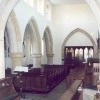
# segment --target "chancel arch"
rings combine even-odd
[[[62,57],[64,54],[64,48],[70,37],[76,33],[76,32],[80,32],[88,37],[92,44],[94,49],[93,57],[97,57],[97,47],[95,42],[91,36],[85,31],[79,28],[78,28],[74,30],[66,37],[66,38],[63,43],[62,48]]]
[[[44,41],[44,45],[46,46],[44,46],[46,49],[45,53],[46,51],[47,60],[47,64],[53,64],[53,55],[54,57],[53,50],[53,42],[51,32],[49,27],[47,26],[44,32],[43,39]]]
[[[24,51],[28,51],[26,53],[26,59],[28,59],[27,65],[31,63],[32,65],[33,63],[33,67],[36,68],[40,68],[41,66],[41,55],[42,57],[41,52],[41,46],[40,33],[39,32],[37,23],[35,19],[33,18],[35,17],[31,17],[27,24],[24,35],[23,42],[23,43],[27,45],[25,45],[26,47],[25,46],[26,50]]]
[[[8,19],[5,31],[6,33],[5,32],[7,39],[8,37],[7,41],[8,39],[8,44],[7,51],[9,51],[9,53],[7,59],[10,59],[11,57],[12,61],[12,67],[11,70],[13,74],[14,72],[14,70],[16,66],[21,66],[22,64],[21,60],[23,56],[22,51],[22,44],[21,33],[18,22],[16,17],[16,13],[15,15],[14,11],[12,11]],[[11,67],[10,65],[9,67]]]

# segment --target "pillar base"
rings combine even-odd
[[[10,57],[12,58],[12,70],[11,71],[13,75],[14,73],[14,71],[16,66],[22,66],[22,60],[23,54],[20,52],[13,52],[15,53],[10,53]]]

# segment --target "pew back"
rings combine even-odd
[[[50,65],[48,66],[44,66],[41,68],[34,68],[28,71],[30,72],[26,73],[23,73],[21,77],[22,81],[22,84],[19,83],[20,79],[21,78],[15,77],[14,80],[14,85],[16,89],[19,89],[21,87],[23,90],[24,91],[40,92],[44,92],[46,93],[53,89],[56,85],[60,83],[66,76],[66,73],[67,75],[65,68],[66,70],[65,66],[61,65]]]
[[[0,100],[20,100],[20,96],[18,94],[15,90],[13,86],[13,78],[11,77],[6,78],[0,79]]]

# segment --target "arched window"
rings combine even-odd
[[[49,7],[50,6],[46,5],[46,18],[48,19]]]
[[[51,21],[51,6],[49,2],[47,2],[46,5],[46,10],[45,14],[47,19],[50,21]]]
[[[42,7],[42,0],[38,0],[38,12],[41,13]]]
[[[33,0],[23,0],[32,7],[33,7]]]

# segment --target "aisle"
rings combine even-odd
[[[34,94],[30,93],[32,94],[28,93],[25,93],[25,99],[21,98],[20,100],[58,100],[65,91],[66,89],[66,80],[63,81],[51,91],[47,94]]]

